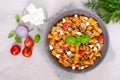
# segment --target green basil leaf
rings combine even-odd
[[[15,17],[17,24],[20,20],[20,15],[16,15]]]
[[[76,40],[80,42],[81,42],[82,38],[82,36],[76,36]]]
[[[22,43],[22,38],[16,35],[15,37],[15,41],[18,43]]]
[[[76,42],[75,45],[80,46],[81,44],[81,42]]]
[[[90,40],[90,36],[88,35],[82,35],[81,43],[85,44],[89,42]]]
[[[71,36],[67,36],[65,40],[68,44],[75,44],[77,40],[76,39],[75,37]]]
[[[41,37],[38,33],[36,36],[35,34],[34,41],[35,43],[39,43],[40,39],[41,41]]]
[[[11,38],[16,34],[15,31],[11,31],[8,35],[8,38]]]

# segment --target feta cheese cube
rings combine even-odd
[[[66,52],[68,56],[73,52],[70,51],[68,51]]]
[[[35,12],[36,12],[37,9],[36,8],[34,4],[32,3],[30,4],[26,7],[26,11],[27,9],[28,13],[33,14]]]
[[[93,45],[87,45],[91,48],[93,48]]]
[[[64,33],[61,29],[59,32],[60,32],[60,35],[64,35]]]
[[[40,19],[46,19],[46,16],[44,12],[43,8],[39,8],[36,13],[36,14],[39,18]]]
[[[98,43],[96,44],[99,49],[101,48],[101,45]]]
[[[93,51],[97,51],[98,50],[96,46],[95,48],[94,46]]]
[[[82,35],[82,33],[80,32],[76,32],[77,35]]]
[[[76,68],[76,66],[72,66],[72,70],[75,70]]]
[[[49,45],[49,49],[52,50],[53,50],[53,46]]]
[[[76,15],[75,13],[74,17],[78,17],[77,13]]]
[[[62,23],[65,23],[66,21],[64,17],[62,20]]]
[[[89,26],[91,24],[88,22],[86,22],[86,26]]]
[[[44,24],[44,20],[38,19],[40,20],[38,20],[34,22],[35,26],[37,26],[41,24]]]
[[[57,53],[56,58],[60,58],[60,56],[62,55],[58,54]]]
[[[88,17],[84,17],[85,20],[88,20]]]
[[[81,66],[81,70],[82,70],[86,67],[83,66]]]
[[[23,22],[25,22],[25,23],[30,21],[31,20],[31,16],[28,14],[24,15],[22,18]]]

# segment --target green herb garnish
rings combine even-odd
[[[11,38],[16,34],[15,31],[11,31],[8,35],[8,38]]]
[[[81,42],[82,36],[78,36],[76,37],[77,41]]]
[[[90,36],[88,35],[82,35],[81,38],[81,43],[85,44],[89,42],[90,38]]]
[[[80,46],[81,44],[81,42],[76,42],[75,45]]]
[[[16,15],[15,17],[17,24],[20,20],[20,15]]]
[[[68,44],[75,44],[76,42],[76,38],[72,36],[67,36],[65,40]]]
[[[71,36],[67,36],[65,40],[68,44],[70,44],[80,46],[82,42],[83,45],[84,44],[88,43],[90,39],[90,36],[88,35],[84,35],[80,36],[76,36],[76,37]]]
[[[39,43],[40,39],[41,41],[41,36],[38,34],[36,34],[34,38],[34,42],[37,43]]]
[[[21,37],[20,37],[16,35],[15,38],[14,38],[17,43],[22,43],[22,41]]]
[[[85,6],[94,10],[94,12],[95,10],[97,14],[102,18],[105,23],[109,23],[111,19],[113,22],[120,22],[120,0],[90,0],[87,2],[83,3],[84,5]]]

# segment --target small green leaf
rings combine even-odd
[[[75,45],[80,46],[81,44],[81,42],[76,42]]]
[[[68,44],[72,44],[72,45],[76,43],[76,41],[77,41],[75,37],[71,36],[67,36],[65,40]]]
[[[37,43],[39,43],[40,39],[41,41],[41,36],[38,34],[36,34],[34,38],[34,42]]]
[[[88,35],[82,35],[82,38],[81,43],[86,44],[88,41],[89,43],[90,37],[89,35]]]
[[[18,43],[21,43],[22,41],[21,37],[20,37],[16,35],[15,37],[15,41]]]
[[[17,24],[20,20],[20,15],[16,15],[15,17]]]
[[[11,31],[8,35],[8,38],[11,38],[16,34],[15,31]]]
[[[76,40],[80,42],[81,42],[82,36],[76,36]]]

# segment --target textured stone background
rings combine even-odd
[[[9,51],[10,47],[15,43],[14,40],[10,39],[7,38],[7,36],[10,31],[15,29],[18,24],[16,23],[14,18],[15,14],[19,14],[21,15],[24,8],[27,5],[31,2],[33,2],[37,5],[40,6],[40,5],[47,9],[48,16],[49,20],[61,11],[63,11],[66,9],[74,7],[85,8],[83,7],[81,2],[86,0],[0,0],[0,80],[120,80],[120,75],[119,77],[120,71],[119,69],[120,65],[120,57],[119,59],[120,54],[119,50],[120,46],[120,36],[119,38],[120,30],[120,24],[113,24],[112,22],[106,26],[109,32],[110,40],[110,46],[107,55],[102,63],[98,67],[91,71],[86,73],[78,73],[80,74],[71,73],[61,70],[60,68],[55,66],[49,59],[47,55],[48,54],[46,51],[44,43],[44,37],[47,30],[47,27],[45,26],[40,26],[41,31],[34,31],[30,32],[30,35],[33,36],[32,34],[34,33],[38,33],[41,34],[42,38],[40,44],[36,45],[33,50],[33,54],[31,58],[27,59],[22,56],[21,54],[15,57],[10,54]],[[70,7],[65,7],[68,6]]]

